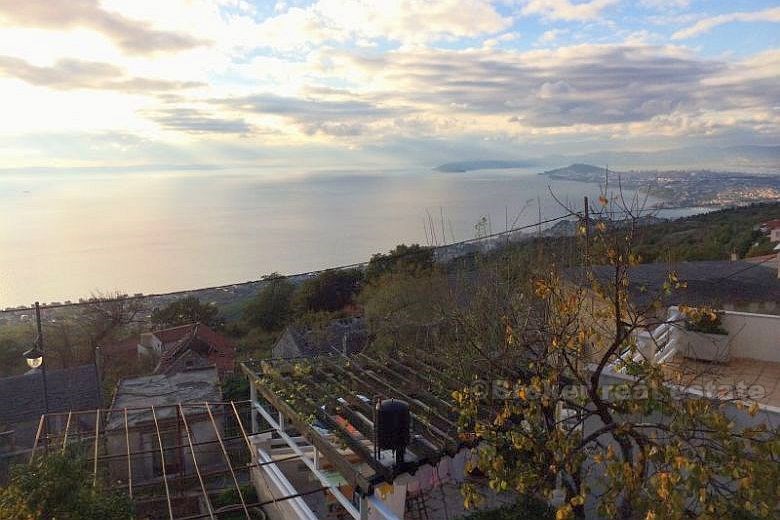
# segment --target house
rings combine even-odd
[[[272,358],[280,358],[313,357],[340,352],[349,355],[361,352],[368,343],[368,333],[363,318],[352,318],[333,320],[321,329],[307,329],[297,325],[292,325],[287,327],[273,348],[272,353]]]
[[[770,242],[780,242],[780,219],[774,219],[761,224],[759,229],[765,234],[769,235]]]
[[[44,387],[42,373],[39,369],[30,370],[26,374],[0,378],[0,425],[4,425],[7,435],[5,445],[11,449],[31,448],[35,438],[41,416],[47,412],[51,413],[77,411],[99,408],[102,401],[99,376],[95,365],[90,364],[58,370],[48,370],[46,374],[46,383],[48,402],[48,411],[44,399]],[[51,429],[57,426],[54,419],[46,425]]]
[[[134,518],[166,519],[227,518],[230,512],[238,513],[241,518],[265,518],[252,497],[244,494],[248,480],[251,442],[248,436],[249,407],[247,402],[223,402],[216,367],[209,366],[163,374],[124,379],[118,384],[111,408],[83,411],[85,427],[76,428],[70,417],[65,421],[58,420],[62,414],[47,414],[40,421],[58,424],[47,437],[36,438],[32,453],[42,456],[64,453],[76,456],[87,454],[95,479],[113,491],[124,494],[134,502]],[[28,451],[25,462],[32,457]]]
[[[154,355],[160,358],[155,373],[170,373],[179,370],[215,365],[221,377],[233,372],[235,361],[235,347],[230,340],[202,323],[192,323],[184,325],[145,333],[107,346],[103,350],[106,362],[134,361],[140,356]]]
[[[168,340],[163,349],[155,373],[164,373],[168,374],[188,369],[215,365],[221,378],[233,372],[235,363],[235,347],[228,339],[201,323],[196,323],[187,328],[180,338],[174,341],[169,341],[173,334],[162,335]]]
[[[201,443],[216,442],[217,433],[222,431],[221,411],[217,408],[212,411],[217,426],[214,426],[203,404],[222,401],[217,370],[213,365],[171,373],[124,379],[118,383],[111,407],[106,413],[106,450],[109,457],[108,470],[113,482],[128,482],[128,462],[121,456],[128,452],[146,454],[133,457],[130,469],[134,485],[138,490],[146,482],[161,482],[162,477],[194,472],[192,457],[181,448],[188,443],[187,433],[181,423],[181,416],[185,414],[190,437]],[[199,469],[203,470],[220,464],[221,456],[211,450],[198,456]]]

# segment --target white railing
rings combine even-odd
[[[651,331],[642,331],[636,336],[637,351],[630,361],[637,363],[644,361],[654,364],[661,364],[669,360],[677,353],[678,341],[675,332],[676,323],[682,319],[682,315],[677,307],[669,307],[666,321]],[[627,352],[622,354],[611,364],[611,368],[618,373],[626,373],[627,363],[624,356]]]

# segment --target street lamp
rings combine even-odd
[[[34,302],[35,309],[37,332],[37,338],[32,348],[23,354],[27,363],[32,369],[36,369],[40,367],[42,375],[43,392],[43,396],[45,413],[48,414],[49,410],[48,403],[48,395],[46,375],[46,366],[44,362],[43,336],[42,331],[39,302]]]
[[[30,367],[34,369],[40,367],[43,362],[43,353],[38,346],[38,339],[32,348],[24,353],[23,355],[25,358],[27,363]]]

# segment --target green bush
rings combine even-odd
[[[495,509],[474,512],[460,517],[456,520],[516,520],[520,519],[527,520],[551,520],[555,518],[555,510],[545,502],[533,497],[524,496],[519,499],[515,503]]]
[[[13,466],[8,486],[0,490],[0,518],[7,520],[25,520],[44,519],[69,520],[124,520],[133,518],[133,503],[126,495],[104,490],[101,485],[92,486],[93,477],[84,459],[71,453],[65,453],[36,458],[31,464]]]

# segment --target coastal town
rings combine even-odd
[[[765,173],[753,173],[701,170],[644,170],[614,171],[586,164],[573,164],[567,167],[547,171],[541,174],[554,179],[602,184],[611,182],[613,187],[618,186],[628,189],[639,190],[660,200],[655,206],[666,208],[702,207],[727,207],[763,201],[774,201],[780,199],[780,175]]]

